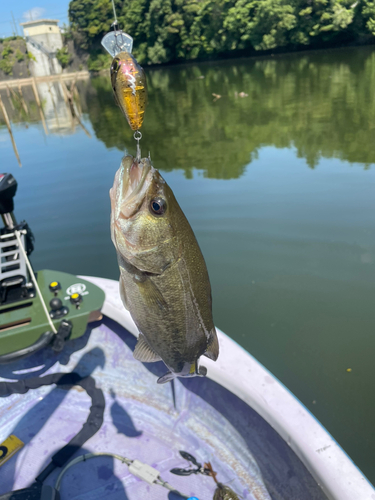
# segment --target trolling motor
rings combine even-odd
[[[34,237],[27,223],[23,221],[18,225],[13,213],[14,207],[14,203],[13,199],[17,190],[17,182],[11,174],[0,174],[0,213],[5,227],[0,230],[0,253],[1,257],[0,268],[0,305],[9,304],[21,300],[35,297],[35,290],[29,274],[27,270],[25,259],[20,251],[18,242],[15,234],[15,230],[19,231],[22,244],[25,249],[27,255],[30,255],[34,248]]]
[[[100,310],[104,301],[104,292],[98,287],[89,282],[66,273],[44,270],[35,273],[28,257],[34,249],[34,237],[26,221],[17,223],[14,213],[14,199],[17,189],[17,182],[11,174],[0,174],[0,212],[4,225],[0,230],[0,364],[13,362],[30,355],[49,345],[55,353],[62,351],[67,340],[84,334],[88,322],[97,320],[101,318]]]

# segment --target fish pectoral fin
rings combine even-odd
[[[163,384],[168,382],[176,378],[176,375],[173,373],[169,371],[164,375],[158,378],[157,383],[159,384]]]
[[[219,344],[217,334],[215,329],[213,329],[210,339],[208,343],[208,347],[204,355],[205,356],[214,361],[216,361],[219,355]]]
[[[126,309],[128,310],[127,300],[126,295],[124,282],[121,275],[120,274],[119,286],[120,296],[123,304],[125,308]]]
[[[138,339],[135,349],[133,353],[134,358],[142,362],[153,362],[160,361],[161,357],[156,353],[153,350],[148,343],[144,335],[140,333]]]
[[[167,310],[168,306],[163,296],[157,286],[153,282],[149,277],[141,281],[135,280],[137,284],[139,291],[148,307],[156,307],[162,310]]]

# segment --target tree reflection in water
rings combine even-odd
[[[149,102],[143,129],[143,146],[150,150],[157,166],[164,170],[183,169],[189,178],[194,168],[202,169],[206,177],[226,179],[238,178],[262,146],[295,147],[298,157],[304,157],[309,167],[314,168],[319,162],[320,157],[337,158],[353,163],[361,163],[366,167],[375,162],[375,152],[372,145],[375,127],[375,50],[371,47],[292,55],[264,59],[240,60],[223,63],[152,69],[148,70]],[[109,77],[102,76],[92,80],[86,90],[90,95],[88,113],[96,134],[107,146],[122,149],[133,147],[132,134],[113,100]],[[212,93],[220,94],[222,98],[213,103]],[[246,98],[237,97],[240,92],[248,93]]]
[[[309,168],[317,167],[320,157],[331,158],[363,164],[365,168],[375,161],[375,152],[372,146],[375,128],[375,50],[372,46],[356,48],[285,55],[275,57],[234,60],[226,62],[147,69],[149,101],[144,124],[142,145],[145,155],[149,150],[157,168],[167,171],[183,169],[187,178],[192,177],[193,168],[201,169],[206,177],[224,179],[239,178],[263,145],[281,148],[295,147],[298,157],[305,158]],[[132,132],[114,101],[109,74],[77,82],[79,103],[84,115],[89,117],[96,135],[109,148],[135,150]],[[26,117],[17,101],[7,107],[12,123],[37,122],[39,117],[29,88],[24,93],[30,116]],[[212,93],[221,95],[220,99],[213,99]],[[56,105],[66,106],[62,98]],[[0,127],[5,125],[0,115]],[[243,91],[247,97],[238,96]]]

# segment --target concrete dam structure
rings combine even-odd
[[[36,77],[58,74],[62,73],[62,68],[56,57],[56,50],[63,48],[63,43],[60,29],[58,25],[59,20],[43,19],[32,21],[21,23],[23,29],[28,51],[34,56],[35,60],[30,60],[30,68],[33,76]]]

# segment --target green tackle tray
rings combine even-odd
[[[60,299],[64,307],[69,309],[67,314],[52,321],[57,331],[63,318],[71,322],[72,328],[69,340],[82,336],[86,330],[91,312],[100,310],[104,302],[105,294],[100,288],[90,282],[67,273],[49,270],[37,271],[37,281],[48,310],[51,311],[50,302],[55,297]],[[39,296],[36,292],[36,297],[0,306],[0,355],[11,353],[28,347],[35,343],[45,332],[51,331],[51,327],[48,321]],[[55,292],[50,290],[50,283],[58,282],[62,288]],[[71,303],[71,296],[77,297],[76,293],[80,295],[81,301],[78,305]]]

